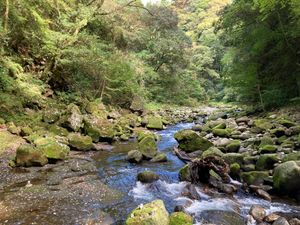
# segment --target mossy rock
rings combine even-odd
[[[72,131],[78,132],[83,126],[83,116],[78,106],[72,103],[67,107],[66,113],[62,118],[62,125]]]
[[[216,129],[225,129],[226,128],[226,124],[223,122],[211,128]]]
[[[205,158],[211,156],[217,156],[222,157],[224,154],[222,151],[215,147],[210,147],[210,148],[203,152],[201,156],[201,158]]]
[[[296,123],[293,122],[289,120],[285,119],[281,119],[277,122],[280,124],[288,128],[295,126],[296,126]]]
[[[230,164],[237,163],[240,165],[244,164],[243,163],[243,161],[244,155],[240,153],[227,153],[222,156],[222,157],[225,162],[230,165]]]
[[[280,159],[279,158],[277,154],[264,154],[260,155],[256,164],[256,169],[259,170],[266,170],[273,169],[275,163],[279,162]]]
[[[277,128],[270,130],[271,134],[272,134],[279,138],[280,137],[284,136],[285,134],[285,129],[283,128]]]
[[[104,105],[101,101],[100,99],[96,99],[96,100],[92,102],[88,102],[85,109],[88,113],[93,115],[100,119],[107,119],[108,114]]]
[[[147,127],[149,129],[155,129],[159,130],[163,129],[163,125],[162,118],[158,116],[151,116],[147,117],[147,122],[148,120]]]
[[[0,125],[2,125],[6,123],[6,121],[2,118],[0,118]]]
[[[230,143],[226,145],[226,151],[229,152],[238,152],[240,148],[241,144],[242,143],[238,140],[232,140],[234,141],[230,141]]]
[[[151,183],[155,181],[159,180],[159,176],[155,173],[151,171],[142,171],[144,172],[140,172],[137,176],[137,180],[143,183]]]
[[[77,149],[75,150],[86,151],[91,150],[93,147],[93,142],[91,137],[89,136],[84,136],[78,133],[70,133],[68,136],[69,144],[71,147]]]
[[[259,157],[260,156],[245,156],[243,159],[243,163],[246,164],[255,164],[257,161]]]
[[[145,107],[145,102],[143,98],[137,95],[135,95],[132,100],[130,107],[131,110],[135,112],[140,112],[140,113],[144,111]]]
[[[260,148],[266,145],[274,145],[274,143],[273,139],[269,136],[263,136],[260,140],[260,145],[259,146]]]
[[[259,151],[261,154],[270,153],[275,153],[277,150],[277,146],[273,145],[262,145],[264,146],[260,147]]]
[[[59,142],[53,138],[42,138],[42,137],[34,140],[34,143],[39,151],[43,152],[45,156],[49,159],[54,159],[58,160],[59,159],[63,160],[67,158],[68,155],[70,150],[69,146]]]
[[[11,133],[16,135],[20,135],[21,129],[21,128],[16,126],[13,122],[11,122],[7,124],[7,130]]]
[[[47,126],[47,129],[52,133],[59,136],[64,136],[64,137],[68,136],[69,133],[68,130],[64,128],[57,125],[53,125],[55,124]]]
[[[155,157],[150,160],[152,162],[167,162],[168,161],[167,157],[165,153],[158,153]]]
[[[184,130],[177,132],[174,136],[176,140],[177,140],[179,144],[179,148],[187,153],[197,151],[197,150],[204,151],[213,146],[213,144],[209,141],[206,139],[199,136],[195,131],[191,130]]]
[[[4,131],[0,131],[0,155],[4,154],[7,150],[16,149],[19,145],[25,141],[25,140],[18,136],[14,135],[7,131],[3,130]]]
[[[241,175],[242,178],[244,182],[245,182],[249,185],[259,185],[263,184],[264,180],[268,178],[269,176],[269,172],[267,171],[252,171],[248,172],[242,172]]]
[[[230,175],[235,178],[239,177],[239,175],[241,167],[238,163],[234,163],[230,165]]]
[[[42,151],[38,150],[35,146],[29,144],[25,144],[18,147],[20,148],[17,149],[15,161],[17,166],[23,166],[27,167],[36,166],[43,166],[47,164],[48,162],[48,160],[46,156]]]
[[[140,151],[136,150],[132,150],[128,152],[127,156],[127,160],[132,163],[140,163],[142,161],[143,157],[142,153]]]
[[[284,162],[291,161],[296,161],[300,160],[300,152],[296,152],[294,153],[290,153],[286,155],[285,156],[283,159]]]
[[[53,123],[57,122],[60,118],[62,113],[58,109],[52,108],[50,109],[49,109],[43,112],[43,118],[42,116],[43,121],[50,124]]]
[[[175,212],[170,215],[170,221],[169,225],[192,225],[193,223],[193,218],[189,215],[183,212]]]
[[[297,192],[299,192],[300,182],[300,161],[289,161],[281,164],[275,168],[273,178],[274,188],[278,190],[280,192],[284,194],[288,194],[292,195]]]
[[[32,134],[33,132],[33,130],[29,127],[25,126],[27,127],[22,127],[21,130],[20,135],[24,137],[24,136],[28,136]]]
[[[212,132],[215,136],[224,137],[229,137],[231,132],[230,133],[229,129],[213,129]]]
[[[150,159],[154,158],[157,154],[157,149],[156,142],[153,136],[151,135],[144,137],[143,139],[139,141],[138,146],[138,148],[139,150],[146,159]]]
[[[264,119],[256,119],[258,120],[254,120],[254,125],[258,128],[264,131],[270,130],[273,127],[272,122],[271,124],[268,120]]]
[[[168,213],[162,200],[156,200],[154,201],[137,208],[132,211],[125,223],[125,225],[169,225],[169,213]]]
[[[116,133],[114,124],[105,119],[98,119],[94,117],[85,117],[84,120],[84,129],[86,134],[92,138],[94,142],[103,141],[109,141],[109,142],[113,141],[114,136],[115,138]]]
[[[179,171],[179,180],[182,181],[191,181],[189,166],[187,163],[186,165],[182,167]]]

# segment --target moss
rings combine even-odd
[[[280,124],[288,128],[292,127],[296,125],[297,124],[289,120],[285,119],[281,119],[277,122]]]
[[[227,152],[238,152],[240,148],[241,144],[242,143],[238,140],[234,140],[230,142],[226,147]]]
[[[147,128],[152,129],[156,129],[160,130],[163,129],[163,125],[162,118],[157,116],[150,116],[148,117],[147,118],[147,122],[148,120],[147,127]]]
[[[273,145],[274,143],[273,139],[271,137],[267,136],[263,136],[260,141],[260,143],[259,147],[262,147],[266,145]]]
[[[193,223],[193,218],[189,215],[183,212],[175,212],[170,215],[170,221],[169,225],[192,225]]]
[[[285,129],[283,128],[276,128],[271,130],[270,129],[271,134],[275,135],[276,137],[280,137],[285,135]]]
[[[53,138],[46,137],[48,138],[38,138],[34,140],[34,143],[39,151],[43,152],[45,156],[49,159],[66,159],[69,153],[70,149],[68,146],[59,142]]]
[[[296,153],[291,153],[286,155],[283,160],[284,162],[291,161],[295,161],[300,160],[300,152],[294,152]]]
[[[279,160],[279,156],[278,158],[277,154],[263,154],[261,155],[260,155],[256,164],[256,169],[259,170],[266,170],[273,169],[274,164],[278,162]]]
[[[239,164],[238,163],[234,163],[230,165],[230,174],[234,177],[238,177],[239,176],[240,168],[241,168]]]
[[[169,215],[166,209],[162,200],[156,200],[154,201],[137,208],[132,211],[125,223],[125,225],[169,225]]]
[[[225,154],[217,148],[215,147],[210,147],[210,148],[202,153],[201,158],[205,158],[209,156],[217,156],[221,157]]]
[[[22,135],[20,136],[28,136],[32,134],[33,132],[33,130],[29,127],[22,127],[21,130],[20,134]]]
[[[1,155],[7,150],[16,148],[20,143],[24,142],[24,138],[23,140],[21,137],[14,135],[7,131],[0,131],[0,155]]]
[[[228,137],[230,136],[230,132],[229,129],[213,129],[212,131],[215,136],[224,137]]]
[[[90,136],[85,136],[81,135],[78,133],[70,133],[68,136],[70,146],[76,149],[77,150],[85,151],[90,150],[93,148],[93,144],[92,139]]]
[[[226,163],[230,164],[234,163],[238,163],[240,165],[244,164],[243,163],[243,161],[244,155],[240,153],[227,153],[222,156],[222,157]]]
[[[269,177],[269,172],[267,171],[251,171],[249,172],[242,172],[241,175],[242,178],[244,182],[245,182],[249,185],[256,185],[261,184],[265,181],[263,180]]]
[[[41,151],[36,148],[33,145],[25,144],[23,145],[22,145],[17,149],[16,156],[16,165],[19,166],[28,166],[26,167],[35,166],[42,166],[48,163],[48,161],[46,155]]]
[[[106,119],[108,115],[108,114],[104,105],[101,101],[100,99],[96,99],[96,100],[92,102],[88,102],[88,103],[85,109],[87,112],[95,116],[100,119]]]
[[[277,151],[277,146],[273,145],[266,145],[262,146],[259,150],[259,151],[261,154],[268,153],[273,153]]]
[[[157,151],[156,142],[153,136],[151,135],[144,137],[143,139],[139,141],[138,146],[139,151],[140,151],[145,158],[150,159],[154,158],[157,154]]]
[[[180,181],[190,181],[190,172],[188,164],[184,166],[179,170],[179,177]]]
[[[159,176],[155,173],[151,171],[144,171],[140,173],[137,176],[137,180],[143,183],[151,183],[159,179]]]
[[[115,127],[112,123],[107,120],[102,119],[98,119],[95,117],[86,117],[84,120],[84,129],[86,134],[92,138],[94,142],[103,141],[107,141],[111,142],[116,134]]]
[[[256,119],[258,120],[254,120],[254,125],[258,128],[264,131],[269,130],[274,126],[267,120],[265,119]]]
[[[158,153],[152,160],[151,158],[151,162],[167,162],[168,161],[167,157],[165,153]]]

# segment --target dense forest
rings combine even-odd
[[[0,224],[14,224],[157,225],[190,225],[194,224],[239,225],[300,225],[300,219],[300,18],[300,0],[0,0]]]

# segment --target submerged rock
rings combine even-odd
[[[144,171],[140,173],[137,176],[137,180],[143,183],[151,183],[158,180],[159,178],[159,176],[155,173],[151,171]]]
[[[156,200],[154,201],[144,205],[140,206],[132,211],[125,223],[127,225],[169,225],[169,215],[162,200]]]
[[[195,131],[191,130],[183,130],[178,132],[174,135],[174,136],[177,141],[178,141],[180,149],[186,152],[193,152],[199,150],[204,151],[214,145],[209,141],[206,139],[199,136]]]

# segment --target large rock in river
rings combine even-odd
[[[163,125],[162,118],[158,116],[151,116],[147,117],[148,124],[147,122],[147,128],[152,129],[156,129],[160,130],[163,129]]]
[[[183,212],[175,212],[170,215],[170,225],[192,225],[193,223],[193,218],[189,215]]]
[[[179,148],[184,151],[190,153],[188,152],[193,152],[199,150],[204,151],[214,145],[209,141],[207,139],[203,138],[193,130],[183,130],[178,132],[174,136],[177,141],[178,141],[179,145]]]
[[[140,140],[138,144],[138,148],[139,150],[146,159],[150,159],[154,158],[157,154],[158,152],[157,150],[156,143],[155,139],[153,135],[148,135],[146,136]]]
[[[139,207],[133,210],[126,221],[125,225],[169,225],[169,215],[162,200],[156,200],[154,201]]]
[[[289,161],[281,164],[275,168],[273,176],[273,181],[275,189],[282,193],[290,193],[299,192],[300,182],[300,161]]]

